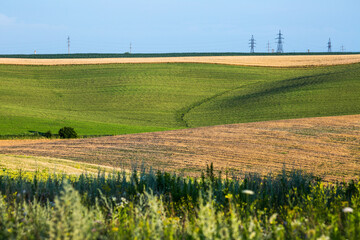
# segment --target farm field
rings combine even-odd
[[[273,55],[248,55],[236,56],[230,55],[226,56],[195,56],[181,56],[181,54],[172,54],[175,56],[167,56],[167,54],[152,55],[141,57],[141,54],[129,55],[124,55],[120,58],[113,57],[101,58],[101,54],[92,56],[96,58],[88,58],[85,56],[80,55],[78,59],[76,53],[74,56],[70,55],[59,56],[59,58],[54,54],[53,59],[49,59],[45,56],[26,56],[26,58],[11,58],[11,56],[4,58],[0,57],[0,64],[34,65],[64,65],[99,64],[133,63],[197,63],[220,64],[250,66],[286,67],[317,66],[323,66],[360,63],[360,54],[354,54],[348,55],[344,54],[332,55],[323,54],[319,55],[314,54],[290,55],[292,54],[279,56]]]
[[[20,170],[26,172],[46,172],[58,174],[79,175],[84,173],[93,174],[97,174],[100,170],[107,173],[111,173],[114,171],[119,171],[120,169],[113,167],[109,167],[102,165],[98,165],[63,159],[57,158],[42,157],[24,156],[18,156],[0,155],[0,169],[6,171],[6,169],[11,170]]]
[[[55,134],[62,126],[72,126],[81,135],[111,135],[169,130],[193,127],[294,118],[356,114],[360,113],[360,64],[333,66],[293,68],[277,68],[185,63],[164,63],[160,64],[119,64],[97,65],[39,66],[0,65],[0,114],[1,118],[0,131],[1,135],[24,135],[34,132],[45,132],[50,130]]]
[[[360,147],[360,64],[310,67],[259,67],[189,63],[149,63],[145,64],[130,64],[39,66],[0,65],[0,138],[15,138],[0,141],[0,239],[57,239],[66,237],[72,239],[359,239],[360,205]],[[98,136],[103,137],[72,139],[46,139],[33,133],[55,132],[65,125],[74,127],[83,137]],[[40,139],[18,139],[32,136]]]
[[[130,169],[133,164],[151,166],[157,169],[180,173],[189,176],[199,176],[207,164],[213,163],[216,169],[240,176],[246,173],[257,173],[263,176],[271,172],[278,173],[283,169],[284,165],[289,169],[301,169],[331,182],[344,180],[357,179],[360,173],[360,115],[313,118],[237,124],[216,126],[160,132],[135,134],[95,138],[68,140],[6,140],[0,141],[0,153],[5,155],[0,155],[0,159],[14,155],[40,156],[65,159],[113,167],[121,167]],[[24,157],[22,164],[26,167],[28,159]]]
[[[360,32],[358,27],[360,0],[352,0],[342,4],[329,1],[132,1],[3,1],[0,11],[0,240],[360,240]]]

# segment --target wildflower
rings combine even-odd
[[[124,203],[126,205],[128,202],[126,198],[122,197],[121,198],[122,203]]]
[[[256,234],[256,232],[252,232],[249,236],[249,239],[251,239],[255,238]]]
[[[291,222],[291,226],[294,228],[297,228],[301,226],[301,222],[299,220],[295,220]]]
[[[331,239],[327,236],[323,235],[316,240],[327,240]]]
[[[352,213],[353,211],[353,209],[349,207],[345,207],[345,209],[344,207],[342,211],[345,213]]]
[[[225,198],[230,199],[234,198],[232,197],[234,196],[230,193],[229,192],[226,196],[225,194]]]
[[[274,213],[270,218],[269,220],[270,224],[274,224],[277,222],[275,222],[277,217],[277,213]]]
[[[113,227],[112,230],[113,232],[117,232],[119,230],[118,227]]]
[[[122,208],[126,207],[124,206],[128,204],[128,201],[125,199],[127,198],[121,197],[120,199],[120,203],[118,203],[115,205]]]
[[[254,195],[254,191],[250,190],[243,190],[242,193],[245,194],[250,195]]]

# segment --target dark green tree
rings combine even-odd
[[[60,129],[58,133],[60,138],[64,138],[62,139],[69,138],[77,138],[78,136],[75,130],[73,129],[75,128],[69,127],[64,127]]]

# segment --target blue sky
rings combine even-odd
[[[95,52],[106,53],[121,53],[129,51],[130,41],[133,47],[133,52],[141,53],[160,52],[249,52],[248,42],[253,34],[257,44],[255,52],[266,52],[268,40],[271,47],[276,49],[275,39],[277,32],[281,29],[285,38],[284,48],[285,52],[303,51],[326,51],[327,41],[330,36],[333,44],[333,51],[339,51],[343,44],[346,51],[360,51],[360,0],[354,0],[271,0],[136,0],[0,0],[0,54],[32,54],[36,48],[37,53],[67,53],[67,35],[71,37],[71,53]]]

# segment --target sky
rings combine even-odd
[[[249,52],[249,40],[253,34],[256,41],[255,52],[268,52],[268,41],[271,49],[276,49],[276,34],[281,30],[284,37],[284,52],[322,52],[327,51],[327,43],[330,37],[333,47],[333,51],[340,51],[343,45],[344,51],[360,51],[360,0],[195,0],[32,0],[0,0],[0,54],[32,54],[35,50],[39,54],[68,53],[67,37],[70,36],[70,53],[120,53],[129,52],[131,43],[133,53],[199,52]]]

